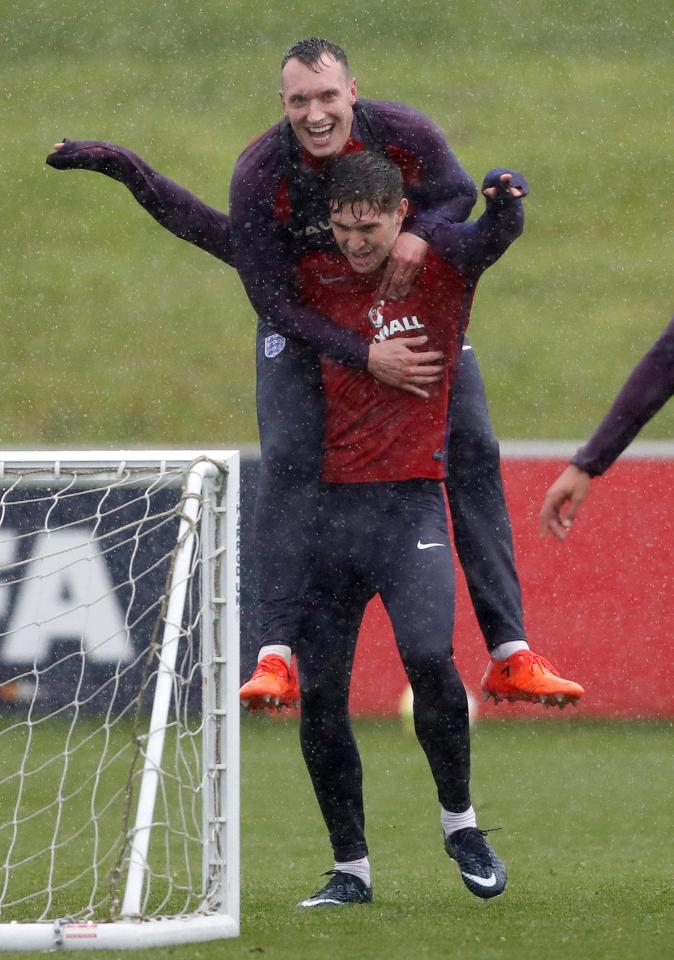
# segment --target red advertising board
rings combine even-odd
[[[568,460],[506,457],[503,462],[503,474],[513,527],[518,569],[522,586],[526,622],[531,648],[549,658],[562,675],[580,682],[587,691],[577,710],[587,716],[662,718],[674,716],[674,459],[628,459],[618,462],[604,477],[596,479],[569,538],[564,542],[538,538],[538,515],[544,492]],[[351,705],[355,714],[396,715],[406,682],[395,648],[389,621],[378,599],[371,603],[362,627],[353,679]],[[487,662],[487,654],[472,611],[462,574],[457,572],[456,661],[468,689],[480,699],[479,681]],[[488,703],[480,705],[481,716],[541,716],[541,706]],[[562,712],[550,709],[544,713],[556,718]]]

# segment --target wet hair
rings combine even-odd
[[[369,151],[364,151],[337,158],[331,166],[328,193],[331,212],[339,213],[344,207],[350,207],[354,217],[373,208],[378,213],[391,213],[396,210],[404,194],[404,189],[402,173],[396,165],[380,154]]]
[[[290,47],[283,57],[281,63],[281,71],[290,59],[297,59],[305,66],[318,73],[326,59],[332,59],[342,64],[347,74],[349,74],[349,67],[346,53],[341,47],[323,38],[311,37],[302,40]]]

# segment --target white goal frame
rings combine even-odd
[[[49,920],[0,922],[0,951],[75,949],[131,949],[166,946],[238,936],[240,887],[239,782],[239,451],[196,449],[192,450],[40,451],[0,451],[0,485],[21,471],[39,472],[39,482],[76,471],[78,487],[84,477],[113,480],[124,472],[160,475],[169,470],[185,470],[187,478],[180,504],[180,524],[163,619],[161,651],[132,833],[121,919],[107,922],[55,917]],[[201,750],[202,756],[203,877],[217,875],[215,890],[211,883],[208,902],[189,915],[141,918],[141,908],[146,865],[189,570],[197,536],[197,520],[202,502],[211,501],[198,520],[199,540],[214,562],[200,582],[202,606],[209,613],[201,620],[203,659],[209,670],[203,702]]]

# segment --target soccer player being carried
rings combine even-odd
[[[326,411],[317,555],[307,601],[306,623],[298,646],[302,750],[333,848],[334,866],[324,888],[300,903],[304,907],[367,903],[373,898],[365,832],[360,759],[348,717],[349,682],[361,618],[368,601],[378,592],[392,621],[397,647],[414,694],[414,728],[428,759],[439,797],[446,852],[458,863],[463,882],[474,895],[487,899],[504,892],[506,869],[477,826],[469,791],[470,748],[467,697],[452,657],[454,574],[443,480],[445,473],[444,438],[452,388],[478,278],[522,231],[525,182],[520,175],[504,170],[491,171],[483,182],[486,210],[476,222],[437,224],[425,262],[405,296],[395,302],[380,295],[387,259],[409,210],[400,169],[383,156],[366,151],[336,160],[328,188],[331,227],[341,253],[322,251],[308,254],[297,266],[303,301],[373,343],[427,336],[429,348],[443,352],[443,379],[428,386],[426,399],[386,386],[362,372],[323,358]]]
[[[343,49],[325,39],[309,38],[293,46],[283,58],[281,71],[283,120],[257,138],[239,157],[230,187],[230,217],[209,206],[125,148],[99,141],[62,141],[46,161],[58,169],[80,168],[98,171],[124,183],[144,208],[168,230],[236,267],[258,317],[257,397],[261,452],[255,521],[255,555],[258,566],[259,662],[252,679],[241,688],[241,701],[250,708],[290,705],[297,696],[297,677],[290,657],[299,633],[316,535],[316,514],[323,428],[323,407],[319,357],[325,357],[423,400],[442,373],[439,351],[429,350],[424,333],[408,339],[382,338],[374,342],[335,323],[316,307],[300,302],[295,281],[297,265],[308,253],[335,249],[330,226],[326,192],[334,157],[366,149],[385,155],[401,168],[410,205],[378,285],[379,298],[393,302],[405,296],[425,260],[437,224],[465,221],[474,203],[477,191],[436,126],[425,116],[400,104],[360,99]],[[491,659],[481,684],[487,697],[561,704],[579,699],[583,687],[565,680],[527,645],[509,521],[500,474],[499,449],[490,424],[480,370],[467,341],[458,363],[449,434],[447,490],[452,511],[456,546]]]

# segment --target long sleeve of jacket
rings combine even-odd
[[[658,412],[674,392],[674,316],[660,336],[635,367],[615,399],[607,414],[587,443],[577,452],[571,462],[592,476],[601,475],[626,448],[646,423]]]
[[[495,198],[485,197],[485,211],[477,220],[461,223],[444,222],[437,227],[433,236],[432,245],[436,252],[465,275],[476,277],[496,261],[522,232],[524,225],[524,212],[522,199],[511,196],[500,184],[499,176],[504,173],[512,173],[512,185],[520,187],[525,197],[528,191],[526,181],[522,175],[508,170],[500,169],[491,171],[484,177],[483,188],[497,186],[499,192]]]
[[[350,366],[367,369],[369,346],[358,334],[340,327],[312,308],[301,304],[296,290],[295,259],[290,251],[287,226],[275,218],[277,193],[281,177],[278,126],[269,131],[242,154],[233,173],[230,190],[230,212],[234,242],[235,265],[250,301],[259,318],[284,336],[305,342],[318,353]]]
[[[59,169],[86,169],[101,173],[125,185],[140,205],[160,224],[176,236],[201,248],[229,265],[233,264],[230,223],[228,215],[206,204],[185,188],[160,174],[133,152],[121,146],[100,141],[65,141],[64,147],[47,157],[47,163]]]
[[[410,201],[412,211],[405,221],[403,229],[429,242],[438,224],[447,221],[459,223],[467,219],[477,199],[477,187],[449,146],[443,133],[427,116],[403,104],[377,101],[364,101],[381,129],[380,135],[386,144],[385,154],[400,166],[404,176],[406,195]]]

